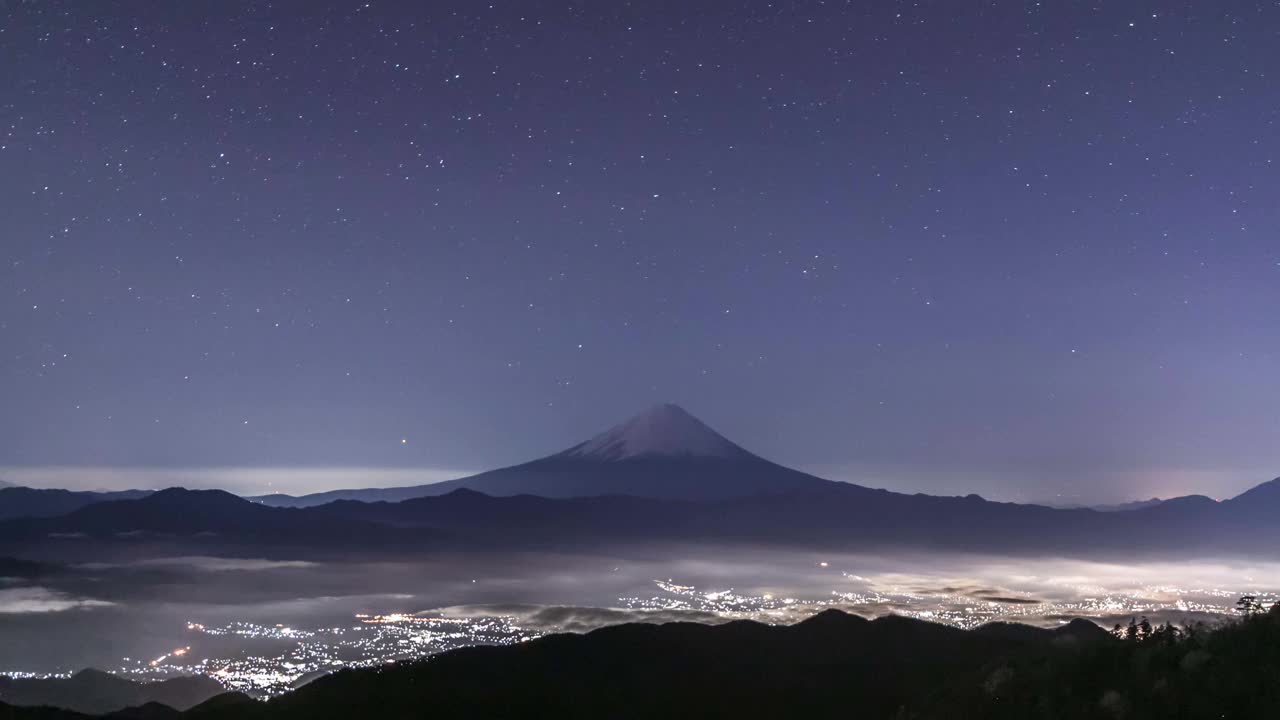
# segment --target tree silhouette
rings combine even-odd
[[[1236,605],[1239,612],[1247,617],[1267,611],[1262,604],[1257,600],[1256,596],[1250,595],[1244,595],[1237,601]]]

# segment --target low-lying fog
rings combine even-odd
[[[1222,617],[1244,593],[1271,599],[1280,587],[1280,562],[1145,562],[1133,565],[1056,559],[1030,560],[972,556],[898,553],[893,556],[825,555],[767,550],[749,553],[700,547],[620,557],[601,555],[481,554],[411,562],[330,563],[205,557],[181,557],[59,566],[31,576],[0,578],[0,672],[56,673],[91,666],[143,676],[188,672],[213,673],[233,688],[279,692],[299,677],[345,665],[374,664],[477,642],[514,642],[549,631],[581,631],[616,622],[747,618],[787,623],[832,606],[870,616],[893,612],[969,627],[996,619],[1048,624],[1083,615],[1108,625],[1137,616],[1177,622]]]

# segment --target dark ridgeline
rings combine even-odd
[[[23,557],[38,548],[41,557],[83,560],[93,553],[122,549],[145,551],[150,544],[163,543],[162,552],[190,554],[239,553],[272,557],[370,553],[408,557],[451,550],[556,549],[603,545],[617,549],[658,544],[711,543],[854,551],[912,548],[1019,555],[1046,552],[1082,557],[1250,555],[1266,556],[1279,540],[1280,481],[1274,481],[1224,503],[1184,497],[1139,510],[1104,512],[991,502],[979,498],[906,495],[827,481],[821,487],[714,500],[672,500],[618,496],[551,498],[524,495],[493,497],[469,490],[393,503],[341,501],[305,508],[278,508],[251,502],[221,491],[163,490],[139,499],[100,502],[54,518],[21,518],[0,522],[0,554]]]
[[[89,714],[104,714],[154,703],[170,709],[186,710],[225,692],[223,688],[215,679],[203,676],[180,677],[152,682],[137,682],[109,673],[87,668],[67,678],[12,678],[0,675],[0,701],[13,706],[52,706]]]
[[[136,499],[146,496],[150,492],[145,490],[133,490],[110,492],[72,491],[60,489],[41,489],[13,486],[0,486],[0,520],[22,517],[48,517],[62,515],[88,505],[109,500],[122,499]]]
[[[1271,718],[1280,714],[1280,611],[1273,608],[1220,628],[1153,628],[1137,622],[1130,640],[1080,619],[1052,630],[998,623],[969,631],[896,616],[870,620],[831,610],[792,626],[767,626],[745,620],[714,626],[685,623],[613,626],[582,635],[555,635],[512,646],[463,648],[422,660],[372,669],[340,671],[264,704],[237,694],[220,695],[184,713],[150,705],[114,717],[288,720],[338,718],[645,718],[664,717],[917,719],[1124,718],[1134,720],[1173,718]],[[62,711],[0,707],[0,720],[84,717]]]
[[[672,404],[653,408],[571,449],[533,462],[444,483],[406,488],[337,491],[299,498],[274,496],[247,501],[224,492],[171,489],[122,500],[101,498],[54,518],[45,510],[0,522],[0,542],[18,551],[38,545],[49,554],[83,549],[87,538],[134,546],[161,538],[192,553],[229,552],[320,554],[343,551],[417,554],[454,548],[563,548],[593,544],[617,547],[651,543],[759,543],[838,550],[907,547],[1017,554],[1043,552],[1084,555],[1265,553],[1280,537],[1280,480],[1266,483],[1222,503],[1194,495],[1110,512],[991,502],[975,495],[960,497],[909,495],[826,480],[772,463],[746,451]],[[11,504],[1,516],[23,512]],[[75,503],[90,502],[76,493]]]
[[[28,517],[0,522],[0,554],[23,556],[37,551],[40,556],[75,561],[153,547],[159,553],[248,554],[267,557],[329,555],[339,548],[364,553],[405,546],[406,542],[430,542],[439,547],[440,532],[424,527],[405,529],[322,508],[304,510],[267,507],[222,491],[169,488],[132,500],[111,500],[88,505],[65,515],[50,518]],[[335,534],[335,524],[343,530]]]

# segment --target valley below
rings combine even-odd
[[[200,556],[153,556],[104,562],[45,563],[0,585],[0,672],[17,676],[65,676],[89,666],[140,681],[195,674],[214,678],[226,688],[259,697],[271,697],[341,668],[374,667],[466,646],[516,644],[549,633],[587,631],[617,623],[691,621],[711,624],[746,619],[785,626],[833,608],[868,617],[895,614],[968,629],[1003,620],[1054,628],[1084,617],[1106,628],[1145,617],[1153,623],[1215,622],[1235,615],[1237,598],[1248,594],[1272,603],[1280,590],[1280,564],[1238,560],[1122,562],[905,551],[892,554],[823,553],[760,548],[748,553],[737,547],[654,545],[619,553],[453,552],[415,561],[326,561]]]
[[[0,703],[56,706],[97,715],[146,702],[148,692],[180,688],[161,703],[184,710],[229,690],[257,712],[342,715],[383,706],[392,717],[430,697],[447,697],[460,717],[486,706],[489,673],[508,672],[499,689],[513,702],[560,710],[558,662],[576,664],[605,683],[631,677],[637,703],[653,703],[644,674],[657,672],[671,698],[715,699],[705,687],[685,688],[685,673],[699,673],[749,707],[753,673],[781,679],[761,701],[791,703],[790,693],[813,683],[803,665],[843,683],[814,697],[840,706],[839,696],[876,698],[885,712],[947,688],[921,685],[912,673],[938,663],[981,684],[977,662],[999,663],[1035,650],[1056,657],[1062,643],[1120,642],[1107,633],[1117,626],[1139,628],[1212,628],[1257,607],[1275,607],[1280,596],[1280,566],[1266,550],[1280,535],[1273,520],[1280,503],[1280,479],[1224,500],[1188,495],[1119,510],[1022,505],[966,496],[907,494],[819,478],[754,456],[673,404],[656,406],[584,442],[543,458],[442,483],[394,488],[350,488],[305,495],[238,496],[221,490],[155,489],[110,493],[0,487],[0,676]],[[899,668],[892,688],[847,683],[848,674],[882,666]],[[721,677],[722,656],[746,664],[742,676]],[[704,643],[705,655],[680,665],[686,642]],[[614,711],[604,693],[599,713]]]

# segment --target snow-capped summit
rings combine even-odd
[[[751,459],[755,456],[727,439],[677,405],[668,402],[649,409],[589,440],[560,453],[559,457],[613,461],[640,458],[699,458],[735,460]]]
[[[273,497],[270,504],[313,505],[340,499],[393,502],[431,495],[443,495],[463,488],[492,496],[534,495],[549,498],[573,498],[615,496],[685,500],[705,500],[802,491],[825,491],[836,483],[773,463],[736,445],[675,404],[665,404],[651,408],[601,434],[561,452],[535,460],[458,479],[412,487],[332,491],[302,498]]]

